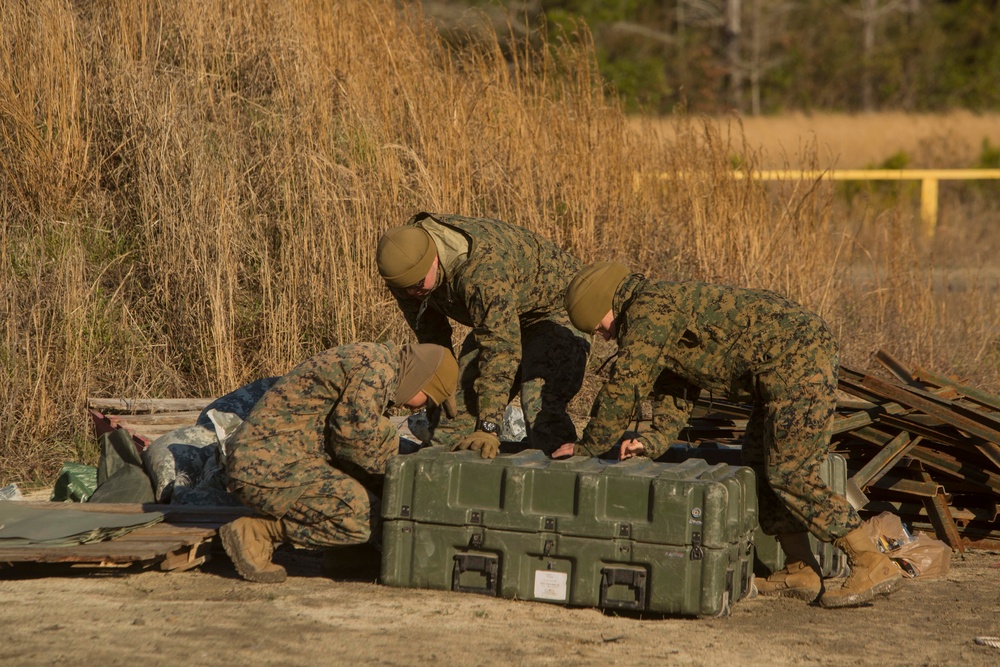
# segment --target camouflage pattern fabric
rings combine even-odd
[[[385,414],[398,383],[399,348],[392,344],[355,343],[330,349],[309,359],[278,380],[260,400],[231,437],[227,469],[227,486],[247,507],[276,518],[284,518],[286,529],[298,544],[312,546],[349,544],[367,540],[377,532],[378,506],[372,500],[379,491],[388,459],[398,451],[397,429]]]
[[[271,377],[256,380],[212,401],[200,414],[196,425],[181,427],[160,437],[142,452],[144,466],[152,481],[157,503],[197,505],[238,505],[239,501],[228,492],[225,486],[225,448],[229,438],[223,438],[215,421],[222,414],[235,424],[245,419],[256,403],[279,378]]]
[[[314,480],[298,488],[299,495],[281,518],[287,541],[302,547],[323,549],[371,542],[381,534],[380,498],[355,479],[331,466],[318,470],[309,470]],[[275,489],[235,482],[232,491],[247,506],[253,508],[269,506]]]
[[[209,415],[210,411],[215,411],[235,414],[241,420],[245,420],[255,405],[272,386],[279,380],[281,376],[274,376],[259,379],[244,385],[229,393],[214,400],[202,410],[197,421],[198,425],[214,431],[215,426]]]
[[[639,435],[649,457],[657,458],[672,444],[689,417],[701,390],[730,400],[747,401],[754,407],[744,442],[744,461],[758,472],[761,527],[768,533],[809,531],[827,543],[862,525],[859,517],[843,497],[833,493],[820,478],[817,469],[828,453],[838,367],[838,346],[822,319],[776,293],[691,282],[649,281],[635,273],[621,282],[614,299],[619,354],[607,383],[597,396],[579,447],[592,455],[604,451],[628,430],[636,412],[636,396],[653,396],[653,427]]]
[[[238,501],[226,489],[220,444],[214,431],[195,425],[178,428],[160,437],[142,452],[144,466],[152,481],[156,502],[163,503],[195,505],[239,505]]]
[[[581,262],[548,240],[518,226],[491,219],[421,213],[407,223],[418,225],[429,219],[463,233],[471,243],[467,259],[450,273],[439,277],[438,285],[423,301],[409,296],[402,290],[391,290],[419,342],[440,344],[452,350],[452,320],[473,328],[458,353],[460,380],[456,399],[461,416],[437,427],[433,443],[452,446],[475,429],[476,418],[501,423],[506,405],[519,393],[531,446],[549,451],[563,443],[575,441],[577,434],[565,408],[582,386],[591,339],[570,326],[562,297],[569,280],[581,267]]]
[[[175,485],[184,486],[201,477],[206,464],[212,456],[211,450],[219,444],[214,432],[200,426],[194,425],[181,427],[159,437],[141,453],[144,467],[152,482],[156,503],[171,503]]]

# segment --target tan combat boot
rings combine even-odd
[[[808,532],[778,534],[777,539],[786,555],[785,569],[776,571],[766,578],[755,578],[755,585],[760,595],[768,596],[791,597],[811,602],[819,596],[822,590],[822,582],[819,565],[810,547]]]
[[[275,542],[284,542],[284,531],[279,520],[270,517],[258,516],[251,516],[240,518],[221,527],[219,533],[224,548],[239,574],[246,580],[263,583],[280,583],[286,580],[286,572],[284,568],[271,562]]]
[[[897,566],[884,554],[879,551],[869,537],[867,526],[863,526],[854,530],[842,538],[835,540],[834,544],[846,553],[851,572],[841,589],[825,592],[820,601],[821,606],[829,608],[858,606],[869,602],[879,595],[887,595],[902,586],[903,578]]]

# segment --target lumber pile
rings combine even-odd
[[[202,410],[212,402],[213,398],[147,399],[135,398],[88,398],[87,407],[98,437],[105,433],[120,427],[129,432],[140,451],[161,436],[178,428],[195,424]]]
[[[889,510],[916,529],[931,531],[958,552],[968,548],[1000,548],[1000,398],[925,369],[909,370],[885,351],[875,357],[893,377],[891,381],[842,367],[839,376],[840,397],[834,423],[831,449],[847,458],[849,481],[869,498],[860,512],[864,518]],[[711,442],[739,443],[750,411],[745,405],[702,399],[692,422],[680,435],[695,446]]]

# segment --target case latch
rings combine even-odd
[[[700,532],[692,532],[690,560],[700,560],[704,557],[704,552],[702,548],[702,540]]]

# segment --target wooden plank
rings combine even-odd
[[[42,501],[25,501],[21,503],[26,506],[56,511],[63,510],[122,513],[162,512],[168,520],[177,520],[188,521],[193,520],[197,517],[218,517],[227,522],[243,516],[253,514],[251,510],[242,506],[216,506],[124,503],[66,503]]]
[[[167,571],[183,571],[204,563],[208,558],[212,541],[219,526],[251,513],[247,508],[223,506],[183,506],[99,503],[62,503],[28,502],[29,506],[55,512],[71,510],[128,514],[158,511],[165,513],[165,521],[137,529],[111,540],[60,547],[0,547],[0,562],[15,563],[65,563],[103,567],[137,564],[160,563],[160,569]]]
[[[216,533],[216,529],[206,528],[184,528],[168,526],[159,530],[153,530],[153,528],[137,530],[115,538],[113,542],[152,542],[173,541],[179,545],[192,545],[206,539],[211,539]]]
[[[105,412],[110,410],[129,413],[156,412],[201,411],[212,402],[215,398],[182,398],[170,399],[162,398],[158,399],[148,398],[107,398],[89,397],[87,401],[87,407]]]
[[[116,414],[104,415],[110,420],[112,424],[127,423],[144,426],[178,424],[180,425],[196,423],[201,411],[194,411],[168,412],[161,412],[145,414]]]
[[[210,543],[206,541],[200,542],[184,549],[178,549],[166,555],[164,559],[160,562],[160,569],[166,571],[185,571],[201,565],[209,560],[210,556]]]
[[[126,421],[122,421],[119,425],[134,436],[147,439],[151,442],[173,431],[179,427],[192,425],[196,422],[155,425],[139,425]]]
[[[96,410],[90,409],[88,411],[92,419],[97,437],[99,438],[106,433],[110,433],[116,430],[120,427],[112,423],[108,417]],[[138,451],[142,451],[146,447],[151,444],[148,438],[141,437],[125,429],[129,434]]]
[[[42,547],[0,548],[0,562],[46,562],[50,563],[67,562],[80,563],[153,561],[185,545],[180,545],[175,541],[149,541],[129,542],[117,540],[99,542],[65,547]]]

